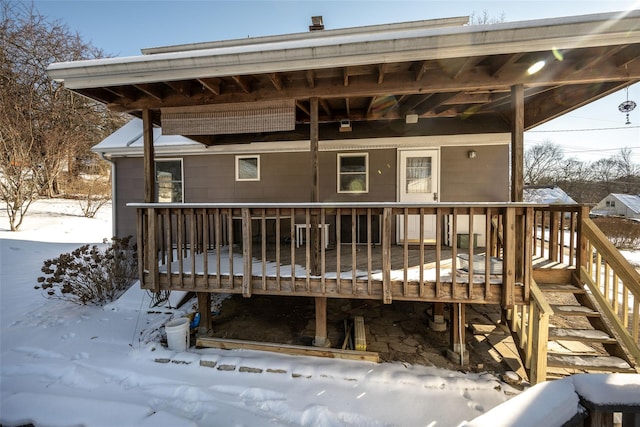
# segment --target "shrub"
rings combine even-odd
[[[45,297],[65,300],[82,305],[103,305],[118,298],[134,283],[137,277],[137,249],[130,236],[122,239],[113,238],[110,245],[103,250],[96,245],[84,245],[69,253],[61,254],[57,258],[46,260],[41,270],[45,275],[38,278],[38,285],[34,288],[45,290]],[[105,238],[104,244],[109,243]]]
[[[640,248],[640,224],[625,218],[611,217],[603,217],[601,218],[595,218],[594,221],[611,242],[615,246],[619,249],[636,249]]]

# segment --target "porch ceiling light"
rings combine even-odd
[[[351,132],[352,130],[352,128],[351,123],[349,119],[343,119],[340,121],[339,130],[341,132]]]
[[[419,118],[418,114],[407,114],[405,117],[405,122],[408,124],[413,124],[417,123]]]
[[[546,64],[547,63],[543,60],[537,62],[532,65],[527,69],[527,73],[530,75],[532,75],[540,71]]]

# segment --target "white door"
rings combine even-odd
[[[399,203],[434,203],[438,201],[438,150],[404,150],[399,152]],[[426,243],[435,243],[436,231],[436,215],[427,215],[423,216],[424,230],[424,235],[420,237],[420,215],[410,215],[408,219],[407,236],[407,241],[411,243],[419,243],[421,239]],[[404,225],[404,220],[402,216],[396,217],[398,224],[398,243],[404,243],[405,238]]]

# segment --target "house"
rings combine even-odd
[[[206,336],[211,324],[209,293],[314,297],[316,309],[316,346],[326,346],[327,298],[406,300],[433,304],[433,325],[442,327],[445,303],[451,307],[450,334],[451,352],[463,359],[465,304],[494,304],[509,312],[526,307],[532,315],[511,316],[521,334],[537,333],[549,312],[535,279],[574,281],[575,269],[587,269],[586,239],[594,252],[607,244],[591,230],[582,206],[566,208],[579,220],[568,253],[553,221],[548,221],[550,237],[539,251],[567,268],[534,272],[532,261],[538,250],[531,237],[539,213],[556,215],[564,208],[523,202],[523,132],[640,80],[640,10],[616,14],[603,14],[490,25],[469,25],[465,17],[329,30],[315,24],[305,33],[143,49],[141,56],[50,64],[48,74],[69,89],[137,118],[94,148],[113,163],[116,235],[134,234],[138,242],[141,286],[152,291],[176,289],[196,291],[202,317],[201,335]],[[546,346],[531,337],[523,349],[534,354],[536,379],[546,372]],[[622,282],[635,296],[637,277],[631,272]],[[529,319],[540,319],[532,329],[526,325]]]
[[[623,217],[631,219],[636,219],[640,220],[640,195],[628,194],[610,193],[595,206],[590,212],[592,216],[614,216]]]
[[[575,204],[576,202],[565,192],[560,187],[553,185],[540,185],[536,186],[530,185],[526,185],[524,188],[523,201],[541,204]]]

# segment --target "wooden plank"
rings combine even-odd
[[[586,283],[598,305],[603,311],[609,322],[611,324],[629,352],[635,359],[636,361],[640,361],[640,349],[637,343],[629,333],[617,315],[606,302],[604,297],[590,276],[583,266],[580,271],[581,280]]]
[[[383,213],[383,232],[382,241],[383,287],[383,304],[391,304],[392,300],[392,293],[390,284],[391,280],[391,246],[392,228],[391,226],[392,212],[391,208],[384,208]]]
[[[316,322],[315,327],[316,329],[314,342],[314,346],[320,347],[324,347],[328,345],[327,334],[327,297],[315,297],[315,310]]]
[[[519,202],[523,201],[524,177],[524,126],[525,122],[524,103],[524,86],[521,84],[517,84],[511,87],[512,116],[511,129],[511,202]]]
[[[242,224],[243,246],[243,268],[242,281],[243,297],[251,297],[252,291],[252,265],[253,261],[252,256],[252,222],[251,213],[249,208],[242,208]]]
[[[153,136],[153,129],[152,114],[149,109],[143,109],[142,113],[143,125],[143,153],[144,163],[143,168],[144,172],[144,201],[147,203],[151,203],[156,202],[155,187],[155,165],[154,161],[155,157],[154,153]]]
[[[504,239],[503,276],[502,301],[503,308],[512,308],[515,303],[514,298],[515,276],[515,263],[516,253],[515,212],[515,208],[505,208],[503,229]]]
[[[327,348],[310,347],[282,344],[267,343],[251,341],[247,341],[228,339],[203,337],[196,340],[196,345],[200,347],[218,348],[232,350],[237,349],[266,351],[284,354],[309,356],[364,361],[378,363],[380,360],[378,353],[374,352],[366,352]]]
[[[157,216],[156,209],[150,208],[148,211],[148,227],[146,247],[149,254],[149,262],[147,266],[149,272],[149,276],[152,280],[152,288],[155,292],[159,290],[159,273],[158,262],[157,239]]]

